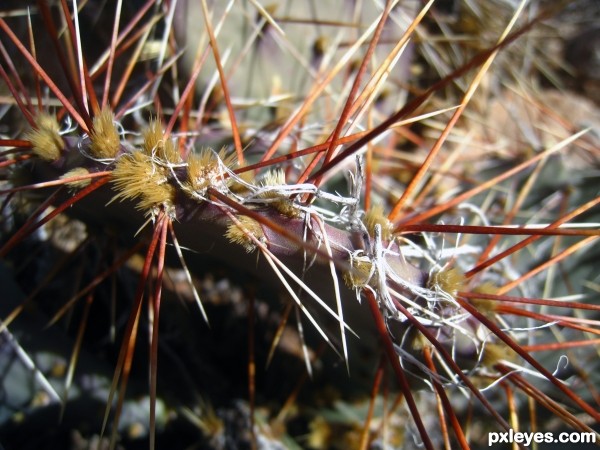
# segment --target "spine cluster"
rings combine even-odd
[[[287,184],[283,170],[268,171],[255,180],[236,171],[234,155],[207,149],[182,156],[174,141],[164,134],[159,121],[151,121],[138,145],[125,142],[112,113],[104,109],[94,120],[94,128],[90,135],[78,139],[79,158],[68,158],[63,143],[74,139],[61,136],[56,122],[48,115],[39,115],[36,130],[30,132],[34,151],[40,158],[60,167],[66,177],[108,169],[114,193],[112,201],[126,201],[154,221],[163,213],[175,222],[198,221],[198,227],[214,227],[233,245],[241,245],[249,254],[258,251],[269,260],[290,257],[303,261],[301,266],[307,269],[313,265],[332,266],[331,283],[336,286],[338,276],[345,282],[346,289],[336,287],[336,297],[354,300],[345,293],[354,291],[358,301],[365,290],[373,292],[391,327],[400,335],[394,336],[397,354],[417,372],[428,370],[413,356],[421,352],[422,345],[398,305],[402,305],[424,325],[438,334],[438,339],[454,353],[460,354],[471,370],[484,363],[493,365],[497,360],[488,349],[494,349],[499,345],[484,337],[480,331],[481,324],[470,318],[454,298],[464,281],[459,268],[447,269],[442,265],[426,270],[423,263],[428,257],[426,249],[418,256],[392,232],[392,227],[378,205],[365,212],[358,209],[359,198],[330,193],[311,184]],[[345,333],[341,305],[333,312],[327,301],[319,298],[318,302],[341,324],[341,334]],[[316,297],[309,284],[297,281],[309,296]],[[327,209],[318,206],[314,200],[331,204]],[[282,273],[275,267],[278,277],[295,276]],[[72,188],[82,187],[82,183],[72,182]],[[360,167],[352,178],[360,179]],[[408,251],[413,258],[405,258]]]

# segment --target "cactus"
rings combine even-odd
[[[32,430],[39,414],[44,435],[57,441],[67,429],[72,445],[128,446],[141,439],[151,448],[197,445],[212,448],[411,448],[467,448],[486,442],[485,432],[575,430],[597,436],[591,424],[599,420],[594,372],[598,306],[593,269],[599,196],[583,179],[597,180],[598,109],[574,91],[552,45],[538,37],[552,32],[556,44],[573,21],[571,7],[536,1],[511,7],[501,0],[478,6],[467,2],[449,11],[436,2],[326,2],[322,5],[300,3],[151,1],[57,5],[41,0],[28,10],[6,5],[0,18],[4,110],[2,270],[9,299],[0,311],[7,357],[3,361],[9,394],[1,425],[13,446],[24,435],[13,412]],[[18,375],[21,364],[47,405],[41,408]],[[41,333],[49,322],[49,357],[28,340]],[[589,113],[580,118],[557,106],[568,101]],[[221,292],[213,285],[221,266],[226,267]],[[48,430],[49,422],[61,418],[60,431]]]

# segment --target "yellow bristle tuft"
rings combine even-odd
[[[63,140],[59,133],[60,127],[55,116],[44,113],[39,113],[35,120],[36,125],[35,129],[31,130],[26,134],[26,138],[31,142],[34,154],[46,161],[55,161],[59,159],[63,150],[64,146]]]
[[[264,176],[262,182],[262,186],[271,186],[284,185],[286,184],[285,173],[283,170],[279,169],[277,170],[272,170],[267,172]],[[277,194],[273,194],[274,197]]]
[[[333,431],[327,421],[321,416],[317,415],[309,424],[309,432],[307,438],[307,442],[310,448],[316,450],[321,450],[330,448]]]
[[[375,281],[373,278],[373,264],[369,259],[365,258],[366,259],[353,259],[351,262],[351,269],[343,273],[343,277],[345,284],[350,288],[362,288]]]
[[[423,334],[417,331],[412,331],[410,337],[411,335],[410,343],[412,350],[421,352],[426,349],[431,349],[432,347],[431,343],[427,339]]]
[[[495,310],[498,302],[492,300],[488,300],[481,298],[475,298],[473,297],[468,300],[472,305],[476,307],[478,311],[489,317],[493,317],[496,313]],[[498,290],[497,286],[490,282],[486,282],[476,287],[473,290],[474,293],[491,294],[496,294]]]
[[[181,163],[181,157],[172,140],[165,137],[160,122],[157,120],[152,120],[148,128],[144,131],[143,136],[144,139],[143,150],[148,156],[152,156],[169,163]]]
[[[266,192],[259,196],[262,198],[275,200],[268,203],[272,206],[280,213],[285,216],[292,218],[300,217],[301,213],[300,209],[296,207],[290,199],[274,191]],[[261,183],[263,187],[274,186],[281,186],[286,184],[285,173],[283,170],[274,170],[266,173]]]
[[[497,343],[487,343],[483,349],[483,353],[481,359],[483,367],[493,367],[497,364],[502,361],[516,362],[518,359],[516,353],[509,347],[503,342]]]
[[[112,173],[113,182],[118,192],[112,200],[123,200],[127,199],[132,200],[139,199],[137,207],[142,210],[151,210],[156,207],[162,205],[169,208],[172,207],[175,193],[174,187],[168,182],[168,178],[164,168],[156,166],[153,162],[151,157],[141,152],[137,151],[119,158]]]
[[[230,189],[233,193],[240,194],[247,193],[249,188],[241,182],[235,180],[230,184]],[[255,175],[253,171],[241,172],[243,173],[238,174],[238,178],[249,184],[252,184],[255,178]]]
[[[88,170],[82,167],[78,167],[69,171],[60,177],[62,179],[68,179],[74,177],[82,176],[90,174]],[[83,179],[82,180],[70,181],[65,184],[70,188],[79,189],[83,188],[87,186],[91,183],[91,178]]]
[[[428,284],[431,289],[438,289],[447,293],[454,297],[458,291],[462,290],[465,284],[466,279],[463,273],[457,268],[452,268],[447,270],[443,270],[432,274]]]
[[[235,155],[226,156],[226,152],[223,148],[217,156],[211,149],[203,149],[200,153],[190,155],[187,160],[188,170],[187,184],[190,189],[195,192],[201,191],[211,185],[222,183],[225,181],[222,164],[226,167],[231,168],[234,164]],[[226,184],[230,180],[227,179]]]
[[[228,227],[225,235],[231,243],[242,245],[246,250],[249,253],[253,252],[256,248],[256,244],[254,241],[248,234],[250,234],[260,241],[260,240],[264,239],[264,233],[260,224],[253,219],[247,216],[241,216],[237,218],[239,223],[231,223]]]
[[[391,239],[392,235],[392,225],[389,221],[384,213],[384,209],[382,205],[375,205],[368,211],[366,213],[363,219],[363,223],[364,223],[367,229],[370,236],[373,236],[376,225],[381,225],[382,239],[387,241]]]
[[[148,211],[162,205],[168,210],[172,210],[174,197],[175,197],[175,188],[171,185],[167,183],[163,183],[152,186],[144,192],[137,206],[137,208],[143,211]]]
[[[115,119],[113,112],[106,106],[93,120],[93,130],[90,136],[91,140],[90,149],[92,156],[101,159],[114,159],[120,148],[120,142],[119,135],[114,123]]]

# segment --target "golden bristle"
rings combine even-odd
[[[213,184],[222,181],[222,170],[220,166],[221,163],[230,169],[233,165],[235,155],[226,156],[226,152],[224,148],[219,152],[218,157],[211,149],[203,149],[197,154],[193,154],[189,156],[187,161],[188,167],[188,176],[187,185],[194,191],[200,191]]]
[[[428,284],[430,289],[439,289],[455,297],[458,291],[462,290],[465,284],[466,279],[463,273],[457,268],[452,268],[447,270],[443,270],[432,274]]]
[[[106,106],[93,120],[93,130],[90,136],[91,140],[90,149],[92,156],[101,159],[114,159],[120,148],[120,142],[119,135],[114,123],[115,119],[113,112]]]
[[[231,243],[242,245],[246,250],[249,253],[253,252],[256,248],[256,244],[253,239],[251,239],[248,233],[255,237],[256,239],[260,240],[264,239],[264,233],[262,227],[257,221],[247,216],[238,216],[238,223],[231,223],[228,227],[225,235]]]
[[[82,167],[78,167],[69,171],[60,177],[62,179],[68,179],[74,177],[82,176],[90,174],[88,170]],[[80,189],[88,186],[91,182],[91,178],[88,178],[75,181],[70,181],[65,184],[69,187],[76,189]]]
[[[285,173],[282,169],[278,169],[276,170],[271,170],[266,173],[263,178],[262,183],[263,186],[271,186],[284,185],[286,184]],[[278,195],[273,193],[274,194],[265,194],[266,197],[270,195],[274,197]]]
[[[150,156],[157,157],[166,162],[173,163],[177,163],[181,162],[181,157],[172,140],[165,137],[160,122],[157,120],[152,120],[148,128],[143,133],[144,142],[143,147],[143,152]]]
[[[366,212],[363,221],[364,225],[365,225],[370,236],[373,236],[376,225],[380,225],[381,227],[382,239],[386,241],[390,240],[392,236],[392,225],[384,213],[384,209],[382,205],[374,205],[370,210]]]
[[[497,343],[487,343],[484,348],[481,360],[484,367],[493,367],[501,361],[505,361],[516,362],[518,359],[516,353],[502,341]]]
[[[150,157],[142,152],[137,151],[119,158],[112,173],[113,182],[118,192],[112,200],[123,200],[127,199],[134,200],[139,198],[137,207],[142,210],[149,210],[161,205],[172,206],[175,193],[174,187],[169,183],[164,168],[155,166]]]
[[[198,154],[193,154],[189,156],[187,161],[188,165],[188,183],[192,189],[192,190],[197,191],[204,189],[210,184],[210,179],[218,168],[218,163],[212,151],[208,149],[204,149]]]
[[[172,207],[175,194],[175,188],[171,185],[167,183],[154,185],[145,191],[141,197],[140,201],[138,203],[137,208],[144,211],[148,211],[160,205],[166,206],[169,211]]]
[[[309,432],[307,438],[307,442],[310,448],[317,450],[320,450],[330,448],[333,431],[327,421],[321,416],[317,415],[309,424]]]
[[[469,302],[480,312],[488,317],[492,317],[496,314],[495,310],[498,302],[492,300],[488,300],[481,298],[469,298]],[[490,282],[486,282],[476,287],[473,290],[474,293],[491,294],[496,294],[498,290],[497,286]]]
[[[421,333],[417,331],[413,331],[410,336],[411,336],[410,343],[410,348],[415,351],[421,352],[426,349],[431,349],[432,347],[431,342]]]
[[[277,200],[269,203],[272,206],[280,213],[285,216],[292,218],[300,217],[301,213],[301,210],[295,206],[289,198],[271,190],[270,192],[266,192],[260,195],[261,198]],[[285,174],[284,170],[272,170],[265,174],[261,183],[263,187],[286,185]]]
[[[238,194],[248,193],[248,187],[241,182],[234,179],[229,187],[232,192]],[[247,171],[238,174],[237,176],[244,182],[251,184],[253,183],[255,176],[254,171]]]
[[[370,282],[374,281],[372,271],[373,266],[371,261],[367,259],[353,259],[351,263],[351,269],[344,272],[343,277],[345,284],[350,288],[361,288],[367,286]]]
[[[59,133],[60,127],[55,116],[44,113],[39,113],[35,120],[36,127],[27,133],[26,137],[31,143],[34,154],[46,161],[55,161],[59,159],[63,150],[64,146],[63,140]]]

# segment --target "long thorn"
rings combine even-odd
[[[434,448],[420,415],[418,408],[412,395],[411,389],[404,371],[399,362],[399,358],[394,349],[393,344],[389,335],[380,310],[379,309],[375,296],[369,289],[365,289],[364,292],[367,298],[370,309],[384,346],[384,349],[395,373],[401,389],[404,395],[415,425],[416,425],[424,445],[429,450],[433,450]]]

